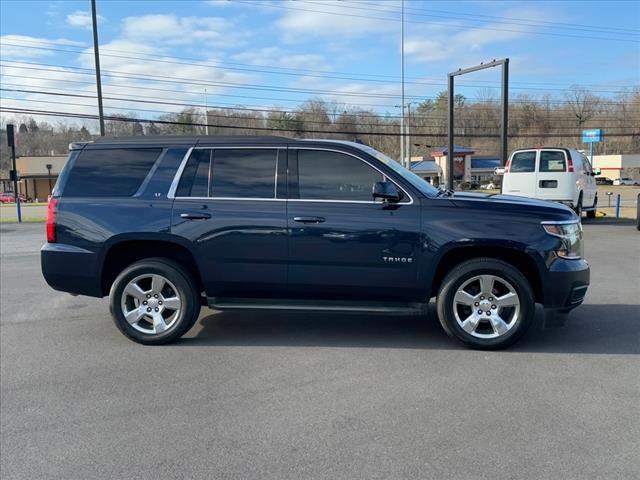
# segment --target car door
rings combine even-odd
[[[370,158],[367,162],[362,156],[335,150],[316,148],[289,148],[289,194],[287,219],[289,232],[289,294],[295,298],[365,300],[402,300],[413,298],[420,289],[416,282],[420,253],[420,206],[404,188],[404,197],[399,203],[391,204],[373,200],[372,193],[373,184],[386,178]]]
[[[508,170],[505,174],[503,193],[513,195],[522,196],[535,197],[537,193],[536,184],[536,168],[537,150],[522,150],[513,154],[508,165]]]
[[[180,179],[176,186],[172,217],[172,233],[181,237],[191,245],[200,269],[207,295],[211,297],[242,297],[257,298],[283,294],[286,289],[287,261],[286,204],[284,196],[286,169],[286,148],[261,147],[198,147],[193,150],[181,173]]]
[[[568,163],[567,158],[568,153],[560,149],[544,149],[539,152],[536,180],[535,184],[536,192],[536,197],[541,199],[558,201],[565,200],[570,200],[574,198],[573,194],[575,187],[573,180],[573,174],[567,172]]]

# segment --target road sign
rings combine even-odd
[[[591,129],[587,130],[583,130],[582,135],[582,143],[598,143],[602,141],[603,137],[603,133],[602,129]]]

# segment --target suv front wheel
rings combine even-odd
[[[519,271],[503,261],[489,258],[480,258],[464,262],[454,268],[445,278],[437,298],[437,307],[439,320],[445,331],[452,337],[473,348],[488,350],[506,348],[518,340],[526,331],[532,323],[535,312],[535,302],[532,290],[527,280]]]
[[[179,264],[165,258],[152,258],[136,262],[125,269],[115,280],[110,291],[110,308],[113,320],[120,331],[134,341],[144,344],[163,344],[171,342],[181,337],[193,326],[200,313],[200,304],[198,290],[192,278]]]

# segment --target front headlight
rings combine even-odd
[[[556,250],[556,254],[560,257],[568,259],[578,259],[582,258],[582,236],[583,238],[581,221],[559,222],[542,222],[542,226],[548,234],[560,238],[562,242],[561,246]]]

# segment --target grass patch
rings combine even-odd
[[[37,206],[47,206],[48,204],[47,202],[27,203],[21,202],[20,206],[22,207],[20,208],[27,208]],[[0,204],[0,208],[16,208],[16,204],[14,203],[7,203],[3,204]]]
[[[42,223],[46,221],[46,217],[22,217],[22,223]],[[5,224],[13,224],[18,223],[17,218],[9,217],[10,218],[4,217],[0,217],[0,223]]]

